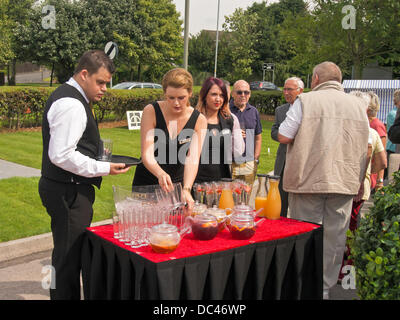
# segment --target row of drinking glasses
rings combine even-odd
[[[166,213],[158,210],[154,203],[128,198],[115,204],[118,219],[117,223],[114,223],[114,237],[128,245],[135,248],[141,247],[149,244],[149,229],[153,226],[162,223],[166,220]]]
[[[118,239],[128,245],[135,248],[148,245],[149,241],[150,229],[155,225],[165,223],[172,224],[178,227],[178,231],[183,225],[187,214],[185,205],[182,201],[182,189],[180,184],[174,184],[174,190],[171,192],[165,192],[157,186],[146,186],[137,188],[133,193],[129,187],[113,186],[115,206],[116,210],[113,217],[114,238]]]
[[[223,189],[227,188],[231,190],[235,204],[245,203],[247,205],[249,201],[252,189],[252,186],[241,180],[236,180],[232,181],[217,181],[202,183],[198,183],[194,184],[193,188],[194,196],[194,200],[207,205],[207,207],[213,207],[213,205],[219,206],[219,200]]]

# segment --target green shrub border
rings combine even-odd
[[[49,96],[57,88],[43,87],[0,87],[0,126],[12,129],[17,129],[27,127],[36,127],[41,125],[43,112],[45,104]],[[103,122],[107,119],[121,120],[126,117],[126,111],[131,110],[141,110],[148,104],[156,100],[160,100],[164,97],[162,89],[135,89],[133,90],[108,90],[101,101],[94,105],[94,109],[99,122]],[[253,105],[263,114],[274,115],[276,107],[285,102],[281,91],[252,91],[249,103]],[[200,88],[196,87],[191,98],[191,105],[196,106]]]

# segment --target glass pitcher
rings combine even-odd
[[[226,216],[227,218],[226,211],[223,209],[217,208],[217,206],[215,204],[213,207],[206,210],[205,213],[207,214],[214,215],[217,219],[218,223],[218,227],[219,231],[220,231],[224,230],[226,225],[225,226]]]
[[[266,216],[267,197],[268,193],[266,183],[267,185],[267,179],[268,175],[264,174],[257,174],[259,185],[258,183],[258,188],[257,193],[255,199],[255,210],[257,211],[261,209],[263,209],[259,214],[259,216],[264,217]]]
[[[181,240],[185,233],[189,232],[188,228],[179,232],[177,227],[169,224],[163,223],[164,224],[155,225],[150,229],[145,229],[149,234],[149,241],[150,245],[154,252],[159,253],[169,253],[175,250],[178,246]]]
[[[227,213],[229,215],[234,206],[235,205],[231,188],[231,181],[222,180],[222,189],[221,196],[219,202],[219,208],[221,209],[225,209]]]
[[[228,227],[230,232],[233,239],[241,240],[245,240],[251,238],[255,234],[257,225],[265,219],[259,219],[256,223],[253,215],[246,214],[242,213],[238,213],[230,215],[230,223]]]
[[[210,240],[214,238],[217,234],[219,230],[218,226],[218,222],[217,218],[213,215],[205,213],[201,213],[193,217],[189,216],[186,218],[185,225],[189,227],[192,232],[194,237],[199,240]]]
[[[281,200],[280,193],[278,187],[280,180],[280,176],[269,176],[269,189],[267,198],[266,205],[265,217],[272,220],[276,220],[280,218],[281,208]]]
[[[207,209],[207,205],[202,203],[199,203],[196,199],[196,202],[195,202],[192,210],[190,215],[193,216],[200,214],[206,211]]]

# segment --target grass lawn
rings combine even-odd
[[[0,179],[0,242],[7,241],[50,232],[50,219],[41,203],[38,193],[38,178],[18,178]],[[0,133],[0,159],[5,160],[40,169],[42,149],[41,132],[16,132],[14,133]],[[135,172],[135,166],[126,175],[104,176],[101,189],[96,191],[96,200],[94,206],[94,216],[93,221],[99,221],[111,218],[112,213],[114,209],[112,185],[125,185],[130,186]],[[100,129],[101,137],[113,139],[114,145],[114,154],[133,156],[140,158],[140,134],[138,130],[130,131],[125,127],[114,128]],[[260,158],[259,173],[267,173],[273,169],[278,143],[269,138],[272,122],[262,120],[263,129],[262,152]],[[270,148],[270,154],[266,151]]]

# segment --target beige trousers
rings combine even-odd
[[[244,181],[248,184],[253,185],[253,184],[255,180],[258,166],[255,161],[251,161],[240,164],[232,163],[232,180],[239,179]]]
[[[322,224],[324,229],[323,244],[323,289],[326,290],[332,288],[337,283],[338,277],[342,263],[343,255],[345,251],[346,237],[346,233],[348,229],[350,220],[353,199],[354,195],[328,194],[301,194],[289,193],[289,208],[288,217],[291,218],[315,223]]]

